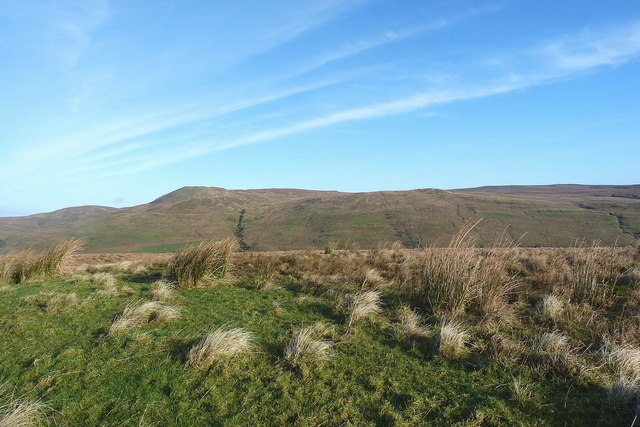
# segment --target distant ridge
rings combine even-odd
[[[449,190],[427,189],[352,193],[291,189],[228,190],[220,187],[183,187],[146,204],[120,209],[101,206],[82,206],[22,217],[0,218],[0,251],[30,247],[39,248],[70,235],[86,239],[86,250],[100,252],[151,251],[170,251],[191,242],[237,235],[251,250],[321,249],[330,241],[372,249],[382,242],[400,240],[407,248],[445,243],[467,221],[484,218],[476,229],[480,244],[488,245],[507,227],[510,234],[517,238],[523,235],[522,244],[526,246],[571,246],[578,240],[599,240],[604,244],[633,244],[640,236],[640,185],[577,185],[562,184],[538,186],[494,186]]]

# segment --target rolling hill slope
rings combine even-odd
[[[640,236],[640,185],[624,186],[591,186],[560,185],[556,186],[521,186],[487,187],[447,191],[430,189],[360,193],[348,193],[287,189],[233,190],[211,187],[186,187],[163,196],[148,204],[119,209],[96,206],[69,208],[49,213],[22,217],[0,218],[0,250],[30,247],[41,247],[68,236],[86,238],[86,250],[98,252],[147,251],[168,251],[190,242],[241,234],[246,245],[256,250],[323,248],[328,241],[351,242],[363,247],[375,247],[379,242],[399,240],[409,247],[446,243],[453,233],[467,221],[484,218],[477,229],[481,244],[490,244],[506,226],[513,237],[522,237],[522,245],[567,246],[575,244],[576,239],[601,240],[603,244],[633,244]]]

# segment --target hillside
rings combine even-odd
[[[361,193],[348,193],[287,189],[233,190],[211,187],[185,187],[158,198],[150,203],[122,209],[95,206],[77,207],[24,217],[0,218],[0,250],[30,247],[42,247],[68,236],[84,237],[87,250],[97,252],[150,251],[168,251],[190,242],[229,236],[239,231],[246,245],[256,250],[323,248],[330,241],[347,242],[364,247],[375,247],[379,242],[400,240],[409,247],[446,243],[452,234],[467,221],[484,218],[477,229],[481,244],[490,244],[506,226],[513,237],[522,237],[522,244],[528,246],[571,246],[577,239],[600,240],[605,244],[633,244],[640,235],[640,185],[626,186],[593,186],[559,185],[555,186],[521,186],[487,187],[446,191],[431,189]]]

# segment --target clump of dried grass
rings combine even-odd
[[[297,367],[313,363],[316,364],[330,359],[330,350],[334,344],[330,341],[321,339],[326,332],[326,326],[320,322],[316,324],[306,327],[300,329],[295,332],[291,340],[284,349],[284,355],[287,362],[292,366]]]
[[[207,369],[218,363],[223,359],[245,353],[250,353],[255,351],[254,339],[251,333],[241,328],[225,329],[224,326],[212,331],[201,341],[191,348],[187,357],[187,366],[203,370]]]
[[[367,318],[382,311],[380,293],[376,291],[361,291],[356,293],[344,295],[338,301],[337,307],[338,311],[346,315],[348,320],[345,334],[350,332],[354,324],[361,320]]]
[[[175,293],[174,289],[168,281],[160,280],[153,283],[151,287],[150,294],[151,299],[156,301],[165,302],[170,300],[175,297]]]
[[[463,313],[468,304],[475,298],[477,292],[476,277],[478,258],[473,248],[473,240],[469,237],[472,230],[478,223],[466,224],[452,239],[447,248],[429,248],[422,251],[409,279],[413,298],[418,305],[428,308],[432,312],[439,315],[455,316]]]
[[[67,264],[72,255],[82,247],[82,241],[79,239],[66,239],[50,247],[42,252],[36,252],[30,249],[16,252],[3,256],[0,260],[0,281],[7,283],[12,283],[16,284],[31,280],[51,278],[66,272]]]
[[[127,305],[121,315],[115,319],[109,330],[110,335],[116,333],[135,327],[140,327],[152,323],[163,323],[177,318],[180,314],[180,310],[174,307],[167,306],[160,302],[156,301],[152,301],[141,305],[133,304]]]
[[[460,358],[465,356],[468,352],[466,346],[469,339],[469,333],[465,327],[460,323],[454,320],[452,320],[443,322],[440,328],[437,340],[438,353],[445,358]]]
[[[580,303],[586,302],[595,307],[604,307],[609,303],[615,287],[621,275],[620,271],[621,263],[615,247],[609,248],[599,247],[599,242],[595,242],[590,246],[580,246],[571,252],[570,263],[569,292],[572,301]]]
[[[184,287],[189,288],[197,286],[207,279],[212,278],[224,278],[230,267],[232,254],[237,248],[237,242],[233,239],[229,238],[224,240],[205,242],[184,249],[176,252],[171,262],[171,276],[177,282],[179,287]]]
[[[550,294],[544,296],[537,306],[537,310],[541,315],[554,321],[559,321],[565,310],[565,306],[562,300],[555,295]]]
[[[575,352],[570,343],[568,336],[558,331],[553,331],[540,334],[535,340],[533,344],[533,351],[537,358],[544,363],[559,369],[569,369],[575,361]]]
[[[0,427],[30,427],[40,425],[44,420],[46,416],[46,406],[38,401],[30,401],[23,399],[15,398],[12,393],[8,393],[6,386],[0,384]]]
[[[425,325],[421,316],[409,307],[406,305],[402,305],[398,310],[397,314],[398,316],[398,322],[394,325],[393,334],[396,340],[400,342],[423,339],[428,337],[432,334]]]
[[[614,349],[608,352],[608,360],[609,362],[621,376],[631,379],[635,384],[640,384],[640,349],[626,346]]]

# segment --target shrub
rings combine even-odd
[[[187,366],[194,367],[198,369],[208,369],[222,360],[222,359],[244,353],[250,353],[255,350],[254,339],[251,333],[241,328],[225,329],[221,327],[210,333],[190,350],[187,359]]]
[[[188,247],[175,253],[171,263],[171,276],[177,282],[179,287],[197,287],[204,279],[211,278],[224,278],[230,268],[232,255],[237,247],[237,242],[233,239],[229,239],[213,242],[204,242],[194,246]]]

